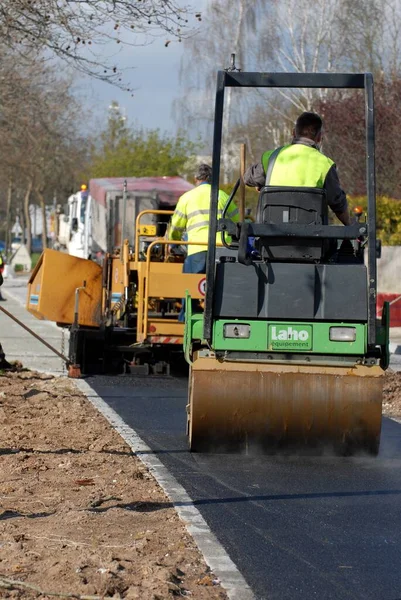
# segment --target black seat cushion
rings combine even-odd
[[[265,186],[260,192],[257,209],[256,222],[263,224],[278,224],[285,223],[296,224],[300,226],[328,224],[328,213],[325,189],[301,187],[283,187]],[[262,257],[269,260],[277,260],[311,262],[320,261],[326,253],[328,248],[327,240],[321,239],[306,239],[289,237],[265,238],[259,238],[256,245]]]

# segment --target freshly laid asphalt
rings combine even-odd
[[[401,424],[384,418],[381,448],[378,457],[339,458],[330,456],[318,457],[266,457],[261,456],[192,454],[188,452],[185,431],[187,392],[187,380],[162,378],[151,381],[138,378],[98,376],[86,379],[88,384],[134,429],[187,491],[211,528],[247,581],[258,600],[305,600],[313,598],[328,600],[401,600]]]

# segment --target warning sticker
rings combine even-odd
[[[199,282],[198,285],[198,289],[199,293],[203,296],[205,296],[206,288],[206,278],[202,278]]]

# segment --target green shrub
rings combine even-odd
[[[32,253],[31,255],[32,265],[32,269],[34,269],[41,255],[41,253]]]
[[[377,196],[376,201],[377,235],[384,245],[401,245],[401,201],[384,196]],[[366,216],[367,200],[367,196],[358,196],[354,197],[349,197],[350,212],[357,206],[361,206]]]

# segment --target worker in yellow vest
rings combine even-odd
[[[3,370],[14,370],[14,367],[6,360],[4,351],[3,350],[1,343],[0,344],[0,371]],[[3,283],[3,278],[2,274],[4,266],[4,262],[0,253],[0,287]]]
[[[182,240],[185,233],[187,234],[188,246],[188,252],[183,267],[183,273],[190,273],[201,274],[206,273],[207,246],[198,244],[208,242],[209,221],[210,215],[211,183],[212,168],[206,164],[201,164],[195,175],[195,188],[183,194],[179,200],[171,220],[171,225],[169,235],[172,240]],[[219,189],[218,206],[218,218],[222,217],[222,213],[228,199],[228,195]],[[235,222],[239,221],[239,214],[237,206],[232,201],[225,216]],[[178,318],[181,323],[185,320],[185,304],[183,300],[183,307]],[[221,239],[221,234],[217,235],[217,240]],[[195,310],[195,302],[193,305]]]
[[[335,163],[320,151],[320,147],[323,137],[323,123],[320,116],[312,112],[304,112],[298,118],[295,125],[292,142],[278,149],[265,152],[262,156],[261,162],[251,165],[244,174],[244,183],[251,187],[256,187],[258,191],[265,186],[267,170],[270,158],[275,151],[275,159],[270,176],[269,185],[276,186],[308,187],[325,189],[328,204],[340,221],[345,225],[349,225],[351,221],[346,196],[340,185],[339,179]]]
[[[4,260],[1,253],[0,254],[0,286],[2,285],[3,281],[3,274],[5,266]],[[6,300],[2,295],[0,289],[0,301],[6,301]]]

